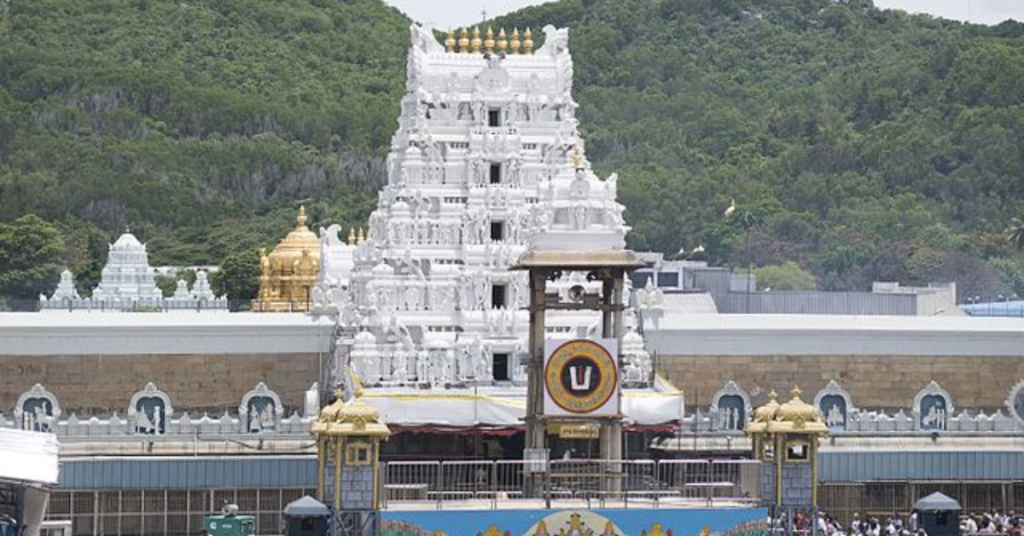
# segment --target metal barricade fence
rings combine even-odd
[[[755,500],[759,495],[760,462],[753,460],[609,460],[569,459],[549,461],[542,496],[553,501],[573,500],[590,502],[595,501],[644,502],[655,505],[664,500],[693,500],[711,502],[716,499]],[[525,499],[526,476],[525,462],[518,460],[459,460],[414,462],[406,461],[387,462],[381,466],[384,507],[394,502],[436,502],[438,508],[451,501],[490,501],[494,507],[498,501],[512,501]]]

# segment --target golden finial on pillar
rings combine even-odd
[[[519,49],[521,44],[519,32],[517,28],[514,28],[511,38],[510,45],[510,49],[511,54],[515,55],[519,54]]]
[[[364,231],[362,227],[360,227],[358,231],[357,239],[357,243],[360,244],[364,243],[366,239],[365,236]]]
[[[469,52],[469,47],[470,41],[468,35],[468,31],[466,28],[462,28],[458,42],[459,52],[464,54]]]
[[[350,231],[348,235],[347,241],[350,246],[356,245],[356,238],[355,229],[350,227]]]
[[[505,29],[501,28],[498,35],[497,46],[499,54],[505,55],[508,44]]]
[[[524,50],[523,53],[530,56],[533,52],[534,43],[532,39],[532,32],[529,27],[525,30],[524,37],[523,46]]]
[[[445,39],[446,53],[454,53],[456,44],[455,33],[453,29],[449,29],[447,33],[447,38]]]
[[[472,34],[473,36],[471,41],[472,53],[477,54],[481,52],[482,39],[481,40],[479,27],[475,27]]]
[[[495,45],[494,34],[492,27],[488,26],[486,33],[486,38],[484,42],[485,54],[492,54],[494,50]]]
[[[307,218],[305,209],[304,205],[300,205],[297,218],[297,228],[303,228],[306,226]]]

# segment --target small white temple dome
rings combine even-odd
[[[397,216],[406,216],[411,214],[411,209],[409,204],[404,201],[399,200],[392,205],[391,208],[392,215]]]
[[[370,330],[365,330],[358,333],[355,337],[355,344],[360,345],[376,345],[376,337]]]
[[[643,337],[631,328],[627,333],[623,335],[622,344],[622,353],[628,355],[636,355],[644,352],[644,344]]]
[[[145,249],[145,247],[132,233],[125,233],[120,236],[112,246],[112,250],[125,251],[141,251]]]

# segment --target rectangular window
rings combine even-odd
[[[495,381],[509,381],[509,354],[505,353],[494,353],[492,357],[492,363],[493,377]]]
[[[788,442],[786,446],[786,461],[793,463],[804,463],[810,461],[810,443],[804,440],[794,439]]]
[[[499,109],[489,109],[488,112],[488,123],[489,127],[499,127],[500,125],[501,113]]]
[[[490,184],[501,184],[501,164],[496,163],[492,163],[490,167]]]
[[[504,226],[503,222],[497,221],[492,221],[490,225],[490,239],[493,241],[500,241],[504,240]]]
[[[347,445],[346,452],[346,463],[349,465],[366,465],[370,464],[370,445],[362,442],[355,442]]]
[[[674,288],[679,286],[679,276],[678,272],[660,272],[658,275],[657,283],[659,287],[667,287]]]
[[[499,308],[506,307],[506,297],[507,289],[506,285],[500,284],[496,284],[492,286],[492,308]]]

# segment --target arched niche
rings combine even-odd
[[[733,381],[729,381],[712,397],[711,411],[712,417],[715,421],[713,428],[718,430],[741,431],[752,413],[750,396]]]
[[[163,435],[167,429],[167,422],[173,415],[173,409],[170,398],[156,387],[152,382],[148,382],[143,389],[135,393],[131,398],[127,412],[129,425],[134,433],[142,435]]]
[[[1021,380],[1010,389],[1007,399],[1005,403],[1010,414],[1017,422],[1019,427],[1024,427],[1024,380]]]
[[[948,429],[948,422],[952,417],[955,409],[950,396],[937,382],[931,381],[925,388],[918,392],[913,401],[913,409],[916,425],[921,431],[943,431]]]
[[[845,431],[849,416],[857,411],[848,392],[844,389],[834,380],[830,380],[826,386],[815,395],[814,405],[821,413],[831,432],[840,432]]]
[[[52,431],[53,425],[62,413],[57,397],[46,389],[41,384],[37,383],[29,390],[20,395],[13,412],[18,428],[29,430],[47,432]]]
[[[259,382],[255,387],[244,395],[238,409],[239,421],[243,431],[250,433],[273,433],[278,429],[280,421],[284,413],[284,409],[278,394],[270,389],[264,382]]]

